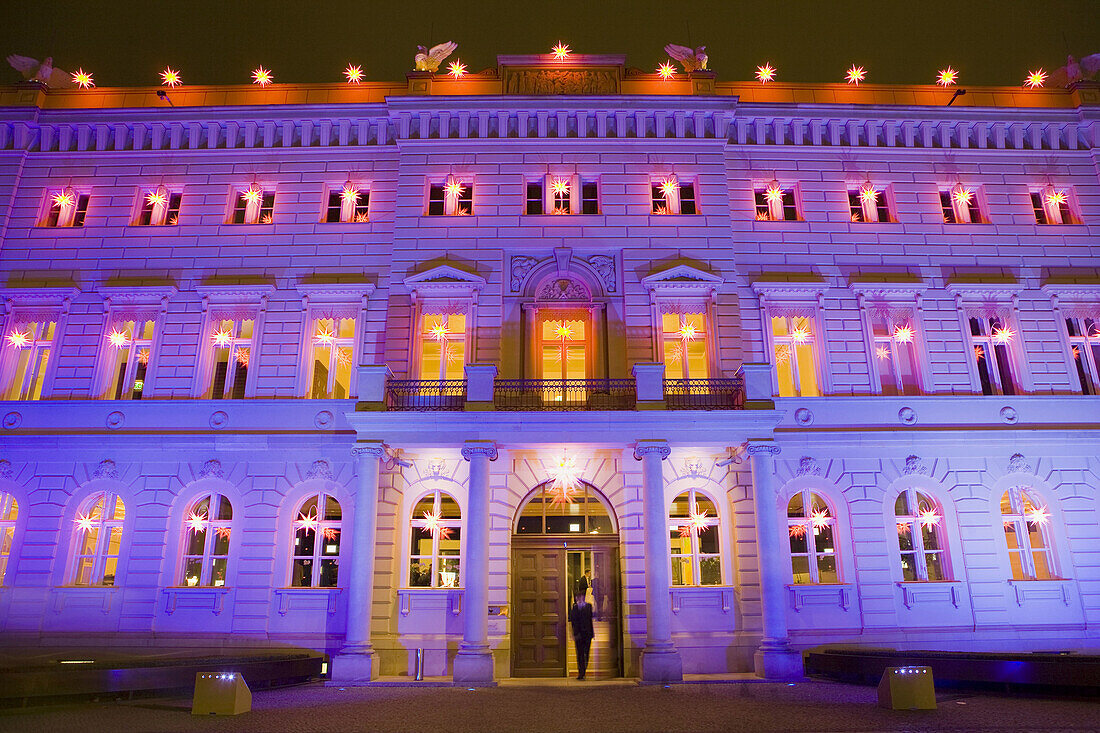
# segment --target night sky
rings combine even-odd
[[[454,39],[460,46],[456,55],[474,71],[495,65],[495,54],[546,53],[559,38],[581,53],[626,53],[628,65],[650,71],[667,58],[662,49],[666,43],[706,45],[711,67],[724,80],[750,79],[756,65],[769,60],[779,71],[778,81],[837,82],[852,62],[867,67],[869,83],[932,83],[936,70],[949,63],[960,72],[961,85],[1020,85],[1028,69],[1041,66],[1048,70],[1064,65],[1067,52],[1079,56],[1100,52],[1100,0],[906,0],[849,0],[697,1],[548,0],[503,2],[417,0],[344,2],[334,0],[202,1],[59,0],[19,4],[11,0],[0,14],[0,57],[13,53],[40,58],[52,54],[55,65],[70,71],[79,66],[94,73],[98,86],[154,85],[166,64],[182,72],[184,84],[248,83],[250,71],[260,63],[274,72],[276,82],[342,82],[341,71],[349,62],[362,65],[368,80],[402,80],[417,47]],[[16,82],[21,76],[3,63],[0,83]]]

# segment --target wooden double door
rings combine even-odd
[[[518,677],[555,677],[576,676],[576,658],[568,616],[576,592],[582,591],[593,608],[594,637],[591,648],[587,677],[616,677],[622,674],[622,636],[620,610],[620,578],[617,536],[590,538],[572,536],[567,538],[513,536],[512,563],[512,675]]]

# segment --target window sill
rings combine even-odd
[[[117,586],[106,586],[102,585],[88,586],[67,585],[53,588],[51,595],[51,607],[54,613],[59,613],[67,607],[89,610],[99,607],[103,614],[108,614],[111,609],[114,597],[117,591]]]
[[[1066,606],[1070,605],[1071,598],[1070,585],[1072,581],[1066,579],[1059,578],[1055,579],[1008,579],[1009,586],[1013,589],[1015,600],[1018,606],[1022,607],[1026,605],[1033,606],[1040,603],[1052,601],[1061,603]]]
[[[319,587],[298,587],[296,588],[278,588],[274,590],[277,610],[280,615],[284,616],[291,611],[325,611],[329,615],[334,614],[337,608],[337,600],[342,593],[343,589],[338,587],[325,588]]]
[[[447,610],[453,615],[458,615],[461,611],[464,588],[440,588],[418,587],[416,588],[401,588],[397,590],[399,607],[401,615],[407,616],[415,610],[420,611],[432,611]]]
[[[723,614],[731,613],[736,595],[736,587],[727,585],[701,585],[699,586],[673,586],[670,590],[673,614],[678,614],[683,609],[700,609],[712,610],[720,608]]]
[[[793,611],[800,612],[807,606],[835,606],[846,612],[851,606],[851,597],[854,586],[846,583],[824,584],[788,584]]]
[[[207,610],[216,615],[220,615],[224,609],[226,598],[233,590],[228,587],[178,587],[163,588],[166,602],[165,607],[165,614],[172,615],[177,609],[196,610]]]
[[[960,581],[945,580],[941,581],[899,581],[895,584],[898,586],[902,602],[906,608],[911,610],[917,606],[927,606],[931,605],[942,606],[949,604],[956,609],[960,607],[961,600],[960,589],[962,584]]]

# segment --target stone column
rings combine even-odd
[[[378,676],[378,672],[370,639],[370,629],[375,562],[375,545],[380,465],[385,453],[381,442],[360,442],[352,449],[356,462],[356,492],[353,522],[350,565],[344,570],[348,591],[345,645],[332,661],[332,680],[341,682],[368,681]]]
[[[468,497],[464,530],[466,544],[464,557],[463,638],[453,664],[453,681],[462,684],[490,684],[494,678],[494,660],[488,643],[489,529],[489,505],[490,495],[489,462],[497,458],[496,445],[491,441],[471,441],[464,444],[462,455],[469,463]]]
[[[757,555],[761,596],[762,636],[761,644],[753,657],[757,676],[773,679],[801,678],[803,674],[801,654],[790,647],[786,617],[787,599],[787,585],[790,577],[789,550],[785,548],[780,530],[781,519],[774,481],[775,466],[773,457],[781,451],[773,442],[749,442],[747,450],[750,456],[757,539]]]
[[[671,609],[670,586],[671,562],[667,509],[664,493],[662,462],[671,452],[666,441],[638,441],[634,453],[636,459],[642,461],[642,495],[643,501],[647,639],[641,657],[642,681],[678,681],[682,679],[682,660],[671,639]]]

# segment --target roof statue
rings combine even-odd
[[[50,88],[69,88],[75,86],[69,72],[54,67],[52,63],[52,57],[47,57],[40,63],[37,59],[11,54],[6,59],[10,66],[21,73],[25,80],[36,81],[41,83]]]
[[[1100,71],[1100,53],[1096,53],[1077,60],[1071,54],[1067,58],[1067,65],[1051,73],[1051,83],[1058,86],[1066,86],[1075,82],[1089,79]]]
[[[458,44],[454,42],[447,42],[436,45],[429,50],[422,46],[418,46],[418,52],[414,58],[416,71],[421,71],[436,72],[439,68],[440,64],[457,49]]]
[[[697,47],[694,51],[690,48],[673,44],[669,44],[664,49],[667,54],[672,58],[680,62],[683,67],[685,72],[690,72],[700,70],[707,70],[708,57],[705,52],[705,46]]]

